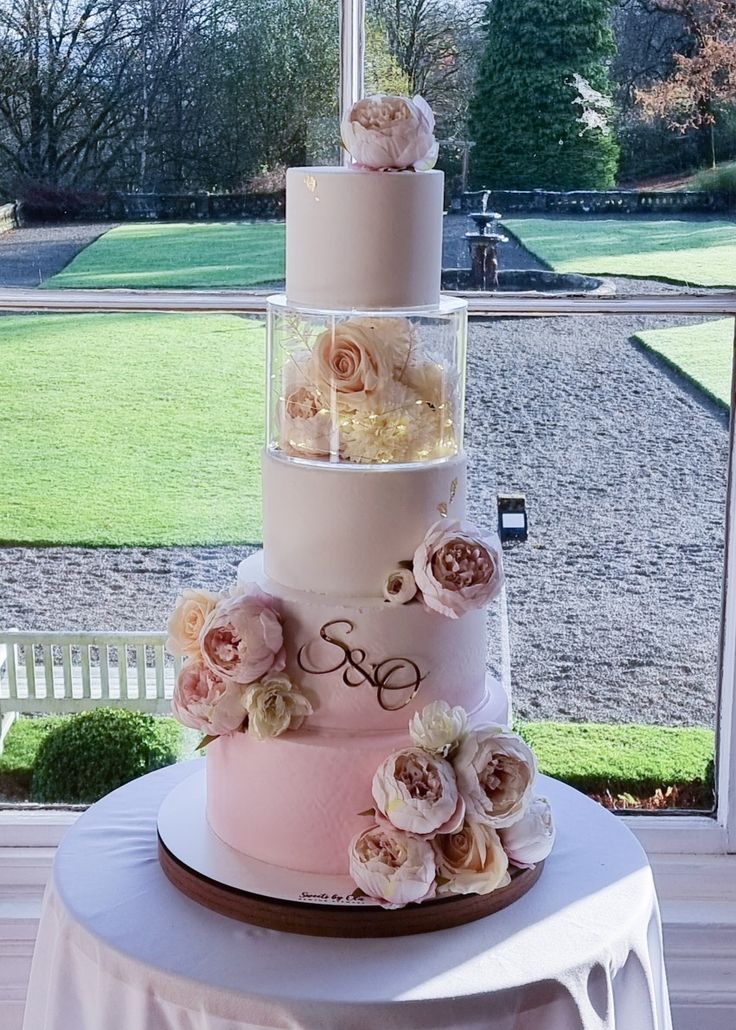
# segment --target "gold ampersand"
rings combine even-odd
[[[406,658],[387,658],[376,664],[366,664],[367,652],[361,647],[353,648],[328,631],[333,627],[343,626],[345,634],[350,634],[354,629],[354,624],[347,620],[333,620],[321,626],[320,636],[323,641],[336,647],[342,652],[342,658],[338,663],[327,668],[317,668],[312,666],[308,659],[309,644],[302,645],[297,656],[298,665],[303,672],[313,675],[324,675],[336,672],[344,668],[342,679],[345,685],[352,688],[368,683],[376,689],[378,703],[385,711],[397,711],[409,704],[416,695],[424,678],[415,662]],[[409,695],[401,699],[398,704],[389,704],[385,695],[400,691],[409,691]],[[397,675],[403,680],[407,679],[408,673],[408,682],[396,682]]]

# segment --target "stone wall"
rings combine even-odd
[[[487,211],[497,211],[504,215],[515,213],[542,214],[599,214],[606,215],[629,214],[676,214],[692,212],[713,213],[728,211],[729,206],[726,198],[717,194],[691,191],[662,191],[630,190],[556,192],[539,190],[528,191],[493,190],[466,192],[460,198],[462,212],[480,211],[485,195]]]
[[[0,205],[0,233],[16,227],[17,223],[16,218],[16,204],[6,204],[4,205]]]
[[[110,221],[185,221],[263,219],[283,219],[285,209],[285,194],[283,190],[273,193],[206,194],[111,193],[76,193],[72,191],[47,191],[48,197],[26,199],[17,203],[19,221],[23,224],[46,221],[87,222]]]

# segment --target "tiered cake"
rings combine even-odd
[[[372,98],[355,106],[342,131],[358,164],[350,168],[292,168],[287,177],[286,294],[269,299],[268,443],[263,456],[263,551],[241,563],[237,587],[223,596],[187,590],[172,617],[170,648],[186,658],[173,706],[180,719],[214,737],[207,747],[207,819],[218,838],[236,851],[270,865],[315,874],[352,876],[362,892],[386,906],[418,901],[442,892],[490,891],[508,879],[498,831],[529,815],[534,761],[523,742],[500,727],[508,723],[509,701],[499,683],[486,676],[486,607],[503,587],[500,543],[465,522],[465,458],[462,447],[466,314],[465,302],[440,297],[443,175],[423,168],[436,153],[431,112],[420,99]],[[485,871],[465,881],[449,872],[447,850],[481,848]],[[388,866],[412,867],[411,888],[371,878],[389,852]],[[492,865],[485,856],[496,847],[501,858]]]

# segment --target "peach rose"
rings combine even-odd
[[[359,166],[379,170],[397,170],[413,168],[417,171],[431,169],[437,160],[438,144],[434,136],[434,114],[426,102],[419,94],[412,99],[384,94],[376,94],[356,102],[341,121],[341,134],[344,145]]]
[[[413,569],[424,607],[450,618],[458,618],[469,611],[483,607],[500,592],[503,582],[502,554],[498,537],[485,535],[470,525],[456,520],[441,520],[432,525],[414,554]]]
[[[298,729],[305,717],[312,714],[312,707],[309,700],[294,686],[286,674],[268,676],[261,681],[245,688],[243,698],[248,717],[248,732],[259,741],[278,736],[290,729]]]
[[[237,684],[219,679],[211,670],[192,661],[188,661],[183,664],[178,676],[172,700],[172,712],[176,719],[184,725],[212,736],[229,734],[241,729],[246,714],[242,699],[242,688]]]
[[[408,747],[393,753],[380,765],[373,778],[372,793],[378,812],[396,828],[420,836],[431,837],[438,833],[449,833],[461,826],[465,813],[465,804],[459,794],[452,765],[444,759],[418,748]]]
[[[508,859],[497,832],[489,826],[477,822],[465,821],[462,827],[454,833],[436,837],[432,842],[435,854],[440,882],[437,894],[488,894],[510,882],[508,871]]]
[[[282,449],[287,453],[308,458],[324,458],[330,456],[332,449],[332,419],[318,388],[306,381],[297,381],[286,386],[280,409],[280,441]]]
[[[334,391],[342,402],[356,408],[377,403],[381,386],[392,378],[391,362],[373,325],[357,319],[344,321],[326,330],[317,338],[312,352],[314,376],[323,395],[330,399]]]
[[[210,591],[185,588],[177,599],[176,606],[168,622],[169,635],[166,641],[166,649],[172,654],[198,661],[200,657],[200,643],[199,639],[202,627],[208,616],[218,603],[218,596]]]
[[[350,875],[362,892],[385,908],[394,909],[413,902],[421,902],[434,896],[436,871],[433,850],[429,843],[388,826],[382,825],[372,827],[357,835],[351,842],[349,849]]]
[[[245,684],[258,680],[270,673],[283,671],[285,664],[282,622],[275,599],[250,586],[245,593],[220,601],[207,617],[200,633],[200,644],[203,662],[216,675],[224,680]]]
[[[530,799],[536,771],[535,755],[521,737],[499,726],[485,726],[470,732],[460,746],[453,760],[459,791],[465,800],[469,817],[484,821],[495,828],[507,827],[520,819]]]

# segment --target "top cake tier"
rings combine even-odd
[[[396,171],[386,172],[336,167],[290,168],[287,173],[286,210],[286,297],[290,304],[308,308],[336,310],[373,310],[427,308],[439,304],[442,248],[443,173],[436,171]]]

